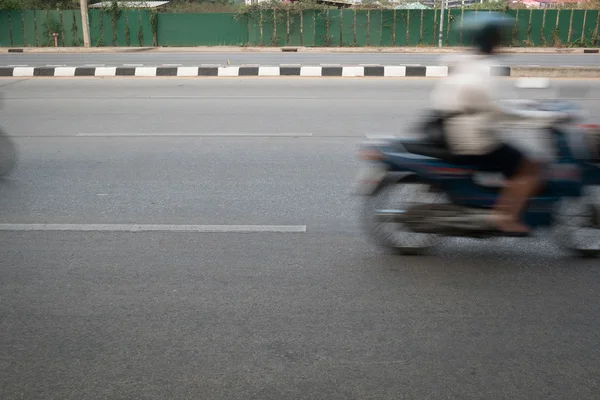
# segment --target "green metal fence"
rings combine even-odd
[[[263,10],[245,14],[219,13],[154,13],[148,10],[122,10],[118,16],[103,10],[89,10],[90,34],[92,46],[215,46],[220,45],[243,46],[283,46],[287,45],[316,47],[413,46],[434,46],[438,44],[440,10],[373,10],[329,9],[331,10],[279,11]],[[512,35],[512,46],[570,46],[597,47],[600,16],[599,10],[512,10],[507,12],[516,22]],[[37,11],[0,11],[0,46],[50,46],[54,44],[52,33],[59,33],[59,46],[77,46],[83,44],[80,11]],[[443,46],[459,46],[468,44],[451,29],[465,13],[486,11],[467,11],[452,8],[445,13]]]

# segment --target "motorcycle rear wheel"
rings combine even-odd
[[[428,185],[412,182],[406,179],[394,182],[390,181],[384,182],[380,188],[372,196],[368,196],[363,204],[361,217],[363,226],[370,238],[380,247],[397,254],[406,255],[421,255],[434,246],[438,236],[434,234],[416,233],[401,223],[390,220],[383,221],[377,218],[375,214],[379,210],[405,211],[412,206],[425,203],[440,203],[445,199],[443,193],[431,193]],[[402,203],[395,202],[390,204],[399,193]]]

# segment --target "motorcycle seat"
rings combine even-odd
[[[405,141],[401,143],[408,153],[439,159],[443,161],[451,162],[457,158],[446,148],[446,147],[439,143],[431,141]]]
[[[458,158],[450,153],[450,152],[443,144],[433,141],[410,141],[400,141],[399,143],[404,149],[410,153],[435,158],[460,167],[471,168],[470,165],[464,163]],[[496,190],[505,186],[505,178],[500,174],[495,172],[477,171],[473,176],[474,182],[481,186]]]

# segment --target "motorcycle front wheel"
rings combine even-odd
[[[561,247],[570,252],[582,257],[598,257],[600,254],[600,207],[597,202],[592,200],[594,196],[587,195],[582,197],[565,199],[561,201],[555,213],[555,217],[554,238]]]
[[[396,222],[392,218],[386,219],[377,216],[383,214],[391,215],[404,212],[414,205],[428,203],[443,203],[445,198],[443,194],[430,192],[428,185],[412,182],[408,179],[403,179],[399,181],[385,181],[382,185],[373,195],[366,197],[362,209],[362,223],[368,235],[378,246],[394,253],[405,255],[421,255],[434,246],[438,236],[434,234],[417,233],[411,230],[402,223]]]

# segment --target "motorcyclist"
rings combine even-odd
[[[489,221],[494,228],[509,234],[519,235],[526,234],[530,229],[520,221],[520,215],[530,197],[539,189],[541,181],[541,167],[540,163],[526,157],[521,151],[503,142],[494,133],[491,128],[493,121],[504,116],[506,110],[495,100],[500,92],[499,83],[491,73],[494,57],[511,25],[501,13],[473,13],[462,21],[463,38],[472,40],[473,50],[470,54],[459,57],[454,60],[449,76],[438,83],[432,94],[433,109],[445,115],[453,115],[444,121],[444,138],[449,149],[460,162],[471,165],[480,170],[503,173],[507,181],[495,205]]]

